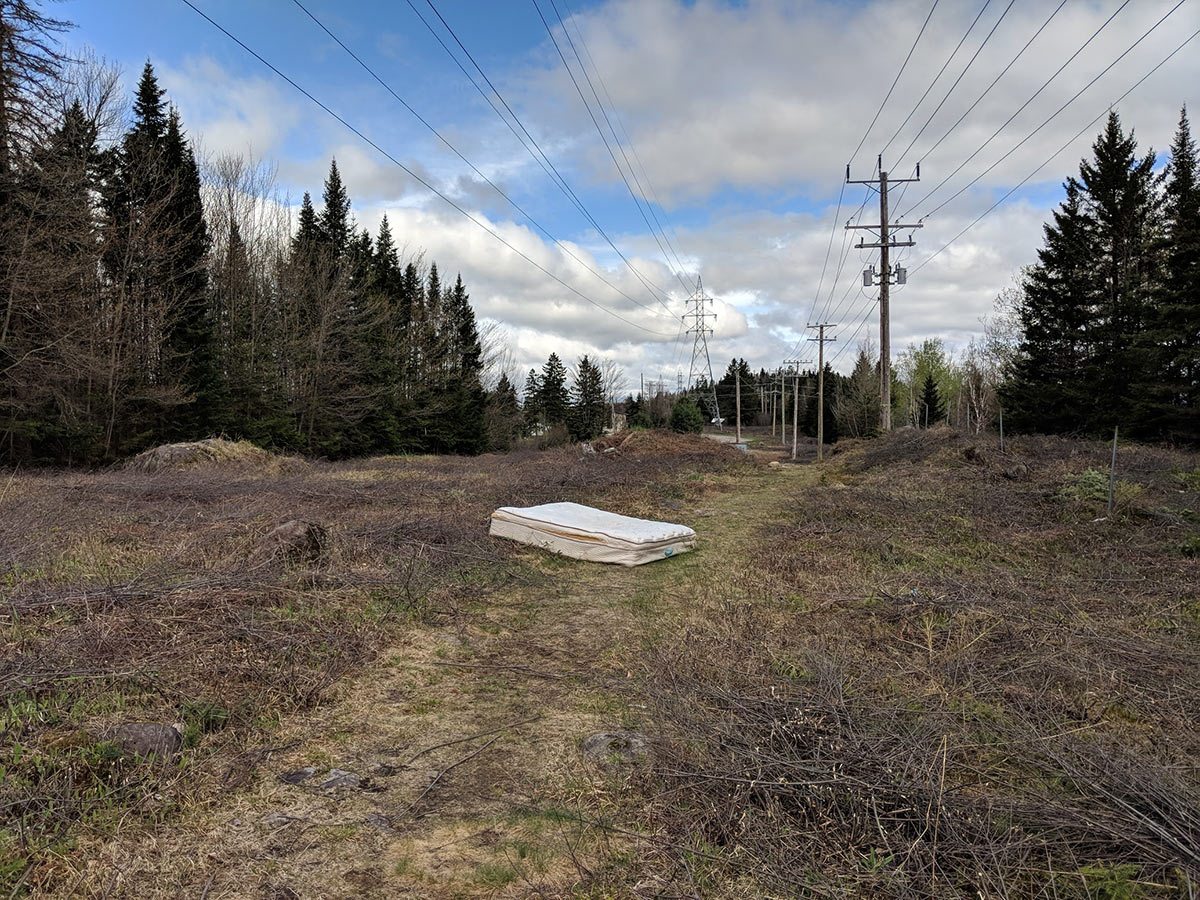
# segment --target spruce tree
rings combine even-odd
[[[757,404],[754,397],[754,377],[746,361],[736,358],[731,360],[723,377],[717,382],[716,389],[719,407],[727,424],[733,424],[736,416],[738,387],[737,381],[740,376],[742,402],[741,407],[742,426],[753,424],[757,410]]]
[[[191,402],[174,414],[166,433],[184,439],[195,439],[213,431],[222,413],[226,392],[219,363],[207,261],[210,242],[202,204],[200,175],[193,151],[183,134],[177,110],[171,108],[163,144],[163,168],[169,194],[160,222],[173,239],[163,272],[173,296],[172,305],[174,311],[165,346],[178,363],[182,387]]]
[[[586,441],[595,439],[603,434],[607,418],[605,400],[603,390],[603,377],[598,367],[585,355],[579,362],[571,394],[572,403],[569,416],[569,429],[572,439],[579,441]]]
[[[348,248],[354,230],[351,219],[351,203],[334,158],[324,185],[323,196],[324,207],[318,219],[318,230],[321,239],[329,248],[333,259],[339,258]]]
[[[1192,138],[1186,108],[1181,111],[1179,123],[1171,148],[1164,193],[1167,242],[1165,273],[1161,293],[1157,333],[1162,351],[1161,376],[1163,387],[1161,421],[1163,433],[1173,439],[1200,443],[1200,186],[1197,150]]]
[[[1080,174],[1091,241],[1091,264],[1099,276],[1090,328],[1088,354],[1081,373],[1095,402],[1086,427],[1094,433],[1107,433],[1114,424],[1124,424],[1131,433],[1144,434],[1154,426],[1142,399],[1157,388],[1157,359],[1148,330],[1159,271],[1161,240],[1161,206],[1155,186],[1154,151],[1138,159],[1134,132],[1125,133],[1114,110],[1093,147],[1094,158],[1081,163]]]
[[[448,412],[453,428],[452,444],[455,452],[470,454],[482,452],[487,446],[486,411],[487,397],[480,380],[482,372],[482,350],[474,313],[460,275],[452,288],[446,294],[444,319],[449,349],[445,388]]]
[[[551,353],[541,372],[539,396],[539,405],[545,426],[566,424],[569,412],[569,399],[566,381],[567,374],[565,367],[555,352]]]
[[[541,383],[537,370],[530,368],[524,386],[523,396],[524,400],[523,409],[525,432],[529,434],[536,432],[543,423],[543,411],[541,401]]]
[[[865,348],[860,348],[852,374],[842,381],[841,391],[836,404],[827,404],[832,406],[839,433],[852,438],[872,438],[878,433],[880,400],[879,391],[879,375],[877,362],[871,358]]]
[[[524,430],[521,407],[518,402],[515,386],[510,382],[506,373],[502,373],[496,388],[488,395],[486,411],[487,449],[491,451],[505,451],[512,448]]]
[[[374,288],[385,294],[394,301],[399,299],[401,288],[400,282],[402,275],[398,254],[391,231],[386,212],[382,217],[378,234],[375,241],[375,250],[372,263]]]
[[[946,412],[944,403],[932,373],[927,373],[923,383],[918,409],[919,419],[919,427],[930,427],[939,424],[944,417]]]
[[[1053,214],[1053,224],[1044,225],[1044,247],[1038,252],[1039,262],[1026,272],[1018,314],[1023,335],[1012,368],[1002,389],[1001,401],[1013,428],[1056,433],[1080,430],[1092,415],[1093,400],[1083,374],[1090,351],[1089,322],[1098,279],[1091,257],[1091,229],[1083,209],[1080,184],[1073,178],[1066,181],[1066,199]]]
[[[310,195],[307,191],[303,194],[302,204],[298,216],[296,232],[292,238],[291,245],[293,256],[300,255],[310,257],[320,242],[320,229]]]
[[[1019,316],[1024,334],[1010,377],[1001,395],[1013,426],[1041,431],[1107,433],[1118,423],[1129,433],[1147,435],[1158,429],[1161,353],[1155,339],[1156,297],[1162,273],[1162,213],[1153,170],[1154,152],[1139,158],[1133,133],[1125,134],[1114,111],[1092,149],[1092,158],[1081,161],[1079,178],[1068,179],[1066,199],[1045,231],[1045,245],[1026,279]]]

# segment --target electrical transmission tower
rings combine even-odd
[[[688,392],[696,390],[698,381],[707,378],[707,390],[701,401],[708,410],[710,418],[720,423],[720,414],[707,341],[709,335],[713,334],[713,328],[707,324],[707,319],[716,319],[716,314],[707,310],[708,304],[712,303],[712,299],[704,292],[701,279],[698,275],[694,293],[688,298],[686,311],[682,318],[685,323],[692,320],[686,331],[694,337],[688,380]]]
[[[893,272],[889,262],[889,253],[892,248],[915,246],[915,242],[910,238],[904,241],[896,241],[889,236],[893,230],[922,228],[922,224],[888,223],[888,185],[919,181],[920,168],[918,163],[915,178],[889,180],[887,173],[882,170],[881,156],[879,162],[880,175],[878,179],[850,180],[850,166],[847,165],[846,180],[848,184],[878,185],[880,200],[880,220],[878,225],[846,225],[846,230],[863,229],[877,232],[880,240],[866,244],[860,239],[856,249],[880,249],[880,271],[876,274],[873,267],[864,271],[863,286],[875,286],[875,277],[879,277],[880,349],[880,427],[883,432],[891,431],[890,319],[889,304],[890,284],[905,284],[906,272],[898,266]]]

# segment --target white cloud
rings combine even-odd
[[[209,57],[188,57],[178,69],[156,61],[155,67],[161,86],[167,90],[168,99],[179,107],[186,129],[197,138],[204,151],[212,153],[239,153],[261,158],[281,155],[286,138],[301,122],[301,109],[282,93],[277,81],[231,72]]]
[[[810,349],[803,341],[809,317],[840,322],[837,368],[848,370],[856,341],[878,335],[871,298],[861,290],[861,269],[878,258],[851,248],[835,280],[844,234],[836,228],[828,271],[821,278],[843,166],[868,124],[929,8],[929,0],[875,0],[864,5],[796,0],[661,2],[610,0],[575,17],[658,196],[677,218],[678,248],[719,301],[711,352],[716,375],[734,355],[767,368]],[[638,270],[672,291],[668,316],[582,221],[566,246],[623,291],[653,308],[642,309],[592,275],[500,204],[494,192],[439,149],[426,155],[420,175],[442,188],[539,265],[627,320],[616,319],[551,278],[429,194],[391,163],[322,120],[308,137],[323,149],[304,158],[286,158],[287,134],[320,113],[298,109],[264,79],[235,79],[210,60],[188,60],[180,70],[163,69],[163,81],[209,149],[245,149],[285,156],[279,171],[287,182],[317,192],[335,153],[362,223],[374,231],[385,209],[399,244],[422,249],[451,276],[461,270],[479,317],[503,324],[516,378],[554,351],[570,363],[584,354],[615,359],[635,379],[687,374],[691,339],[678,337],[683,294],[648,233],[617,233],[618,223],[600,219]],[[1187,4],[1065,113],[927,223],[903,261],[914,276],[892,295],[893,348],[938,335],[954,346],[964,344],[1018,268],[1034,261],[1050,205],[1018,199],[1000,207],[917,273],[916,268],[1200,25],[1200,8]],[[974,100],[1050,13],[1048,4],[1016,3],[908,158],[897,160],[1004,7],[995,3],[885,156],[885,166],[906,175],[922,153],[922,184],[912,186],[892,210],[925,213],[996,160],[1084,85],[1172,6],[1170,0],[1145,0],[1124,9],[1109,27],[1006,131],[926,203],[920,199],[982,143],[1110,14],[1116,3],[1072,0],[989,95],[933,154],[926,149]],[[556,163],[580,183],[612,189],[617,176],[550,43],[496,78]],[[979,5],[943,2],[855,165],[862,178],[966,29]],[[443,129],[462,150],[518,199],[555,189],[492,117],[476,103]],[[1143,148],[1167,145],[1188,90],[1200,81],[1200,53],[1184,51],[1120,107],[1126,127],[1135,127]],[[1039,197],[1076,167],[1095,135],[1091,128],[1040,173]],[[862,193],[848,189],[841,220],[857,209]],[[800,196],[799,211],[781,212],[780,197]],[[875,40],[883,22],[888,41]]]

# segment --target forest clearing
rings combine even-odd
[[[1200,456],[1153,447],[1120,447],[1115,515],[1104,519],[1108,445],[1057,438],[1014,438],[1002,456],[992,439],[934,428],[839,448],[825,463],[767,465],[783,451],[742,452],[699,437],[645,431],[606,438],[592,455],[570,448],[467,459],[428,456],[325,463],[260,458],[189,468],[9,472],[0,495],[4,609],[3,891],[49,897],[638,897],[947,896],[1192,897],[1200,877],[1200,682]],[[624,514],[677,521],[698,531],[696,552],[634,569],[574,562],[487,536],[487,515],[497,504],[572,499]],[[150,761],[122,752],[125,723],[181,724],[180,743]],[[299,543],[271,533],[282,522],[312,523]]]

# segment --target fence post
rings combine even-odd
[[[1003,419],[1003,410],[1001,405],[999,408],[999,424],[1000,446],[1000,451],[1003,455],[1006,452],[1005,447],[1004,426]]]
[[[1112,517],[1114,498],[1115,468],[1118,439],[1118,432],[1119,426],[1114,426],[1114,435],[1110,468],[1110,472],[1107,513],[1108,517]]]

